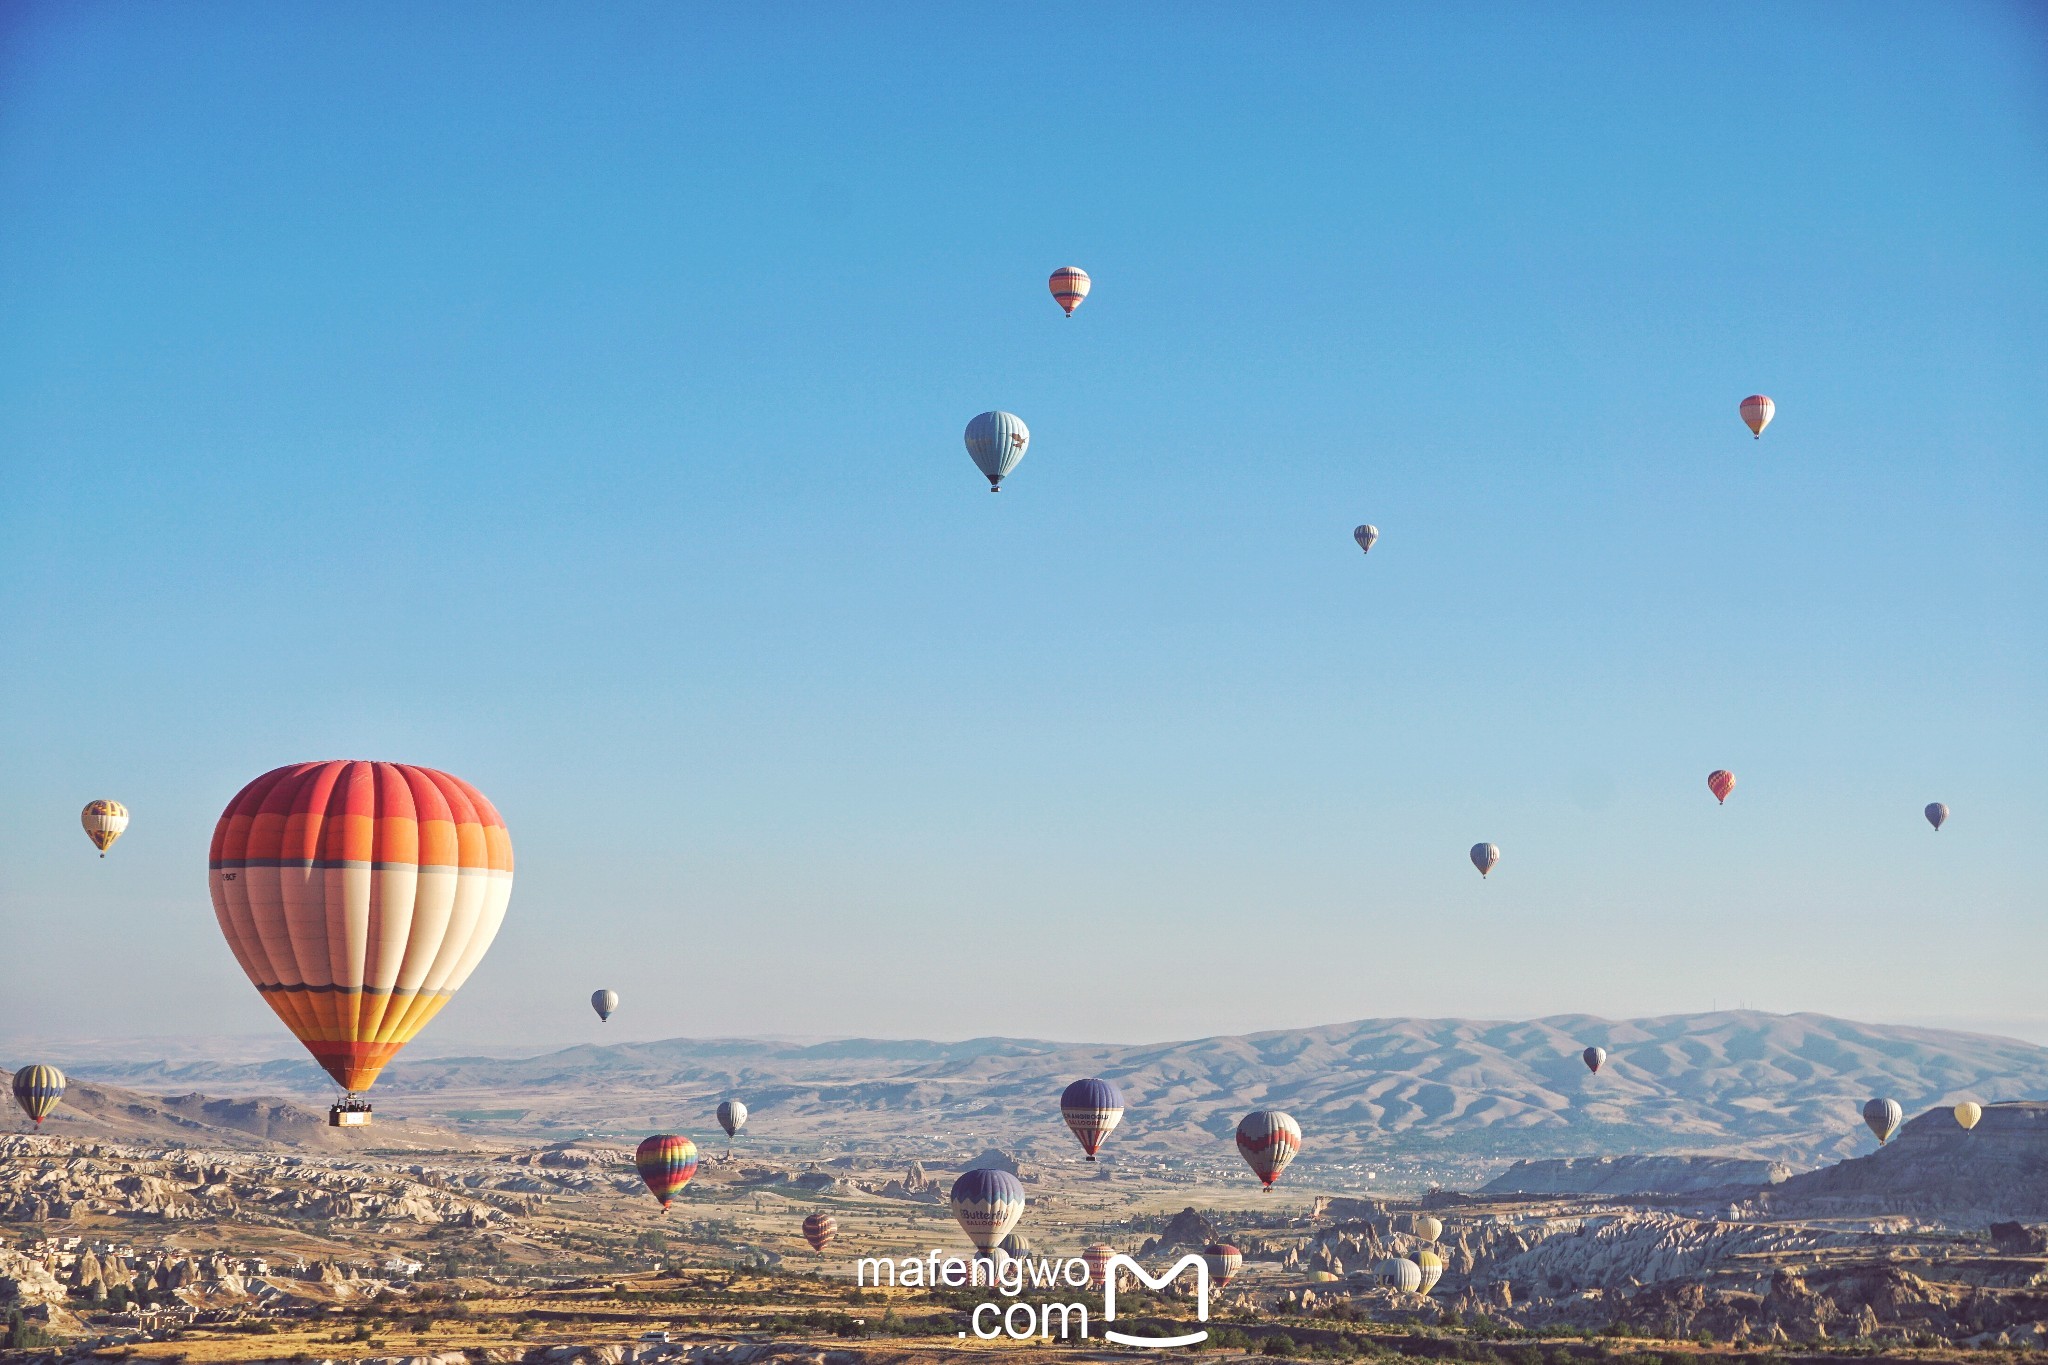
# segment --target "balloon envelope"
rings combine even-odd
[[[1002,481],[1022,459],[1027,451],[1030,437],[1028,429],[1020,417],[1001,411],[990,411],[979,414],[968,423],[965,433],[966,447],[976,466],[990,482],[992,491],[998,491]]]
[[[1445,1272],[1446,1264],[1444,1257],[1435,1251],[1426,1248],[1418,1251],[1413,1259],[1420,1272],[1420,1281],[1417,1292],[1426,1295],[1430,1294]]]
[[[745,1125],[749,1116],[749,1110],[743,1102],[736,1099],[721,1101],[716,1112],[716,1120],[729,1138],[734,1137]]]
[[[1017,1224],[1025,1208],[1025,1192],[1017,1177],[1003,1170],[978,1169],[965,1172],[954,1182],[950,1194],[950,1205],[956,1219],[978,1250],[985,1253],[994,1251]]]
[[[607,1021],[619,1005],[619,996],[615,991],[603,989],[592,993],[590,1004],[602,1021]]]
[[[1243,1258],[1241,1251],[1233,1245],[1224,1243],[1210,1243],[1202,1249],[1201,1255],[1208,1273],[1211,1289],[1220,1288],[1228,1284],[1241,1269]]]
[[[836,1218],[826,1213],[812,1213],[805,1218],[802,1226],[803,1236],[813,1249],[820,1252],[836,1237],[838,1229]]]
[[[1607,1054],[1605,1050],[1596,1046],[1589,1046],[1582,1052],[1582,1059],[1584,1063],[1591,1072],[1597,1073],[1606,1060]]]
[[[14,1073],[11,1085],[13,1096],[23,1111],[38,1126],[60,1101],[67,1084],[66,1078],[57,1067],[39,1064],[23,1067]]]
[[[1882,1145],[1898,1128],[1903,1118],[1903,1111],[1897,1101],[1887,1098],[1872,1098],[1863,1107],[1863,1119]]]
[[[1238,1149],[1265,1187],[1270,1188],[1298,1152],[1302,1141],[1301,1129],[1292,1117],[1281,1111],[1261,1110],[1249,1114],[1239,1123],[1235,1138]]]
[[[1048,281],[1050,291],[1062,307],[1067,316],[1071,316],[1088,294],[1092,285],[1089,275],[1079,267],[1067,266],[1054,271]]]
[[[1942,827],[1949,815],[1949,810],[1944,803],[1935,802],[1927,805],[1924,810],[1925,817],[1932,827],[1938,832]]]
[[[1740,413],[1743,421],[1757,438],[1774,417],[1775,407],[1773,400],[1767,396],[1758,394],[1745,398],[1740,405]]]
[[[1439,1219],[1430,1215],[1420,1215],[1414,1219],[1415,1234],[1424,1241],[1434,1242],[1439,1239],[1444,1229],[1444,1223]]]
[[[120,802],[108,799],[90,801],[81,811],[81,824],[90,839],[103,855],[121,835],[129,824],[129,812]]]
[[[1390,1258],[1381,1265],[1381,1279],[1384,1284],[1400,1292],[1409,1293],[1420,1293],[1424,1272],[1416,1262],[1405,1258]]]
[[[690,1138],[672,1134],[657,1134],[644,1139],[636,1148],[635,1162],[639,1175],[666,1210],[673,1196],[688,1184],[698,1170],[699,1162],[697,1148]]]
[[[256,778],[231,800],[215,828],[209,860],[211,893],[217,920],[239,964],[268,1003],[326,1071],[348,1092],[365,1091],[388,1061],[441,1009],[475,969],[501,926],[513,884],[513,852],[507,828],[490,802],[476,788],[442,771],[396,763],[336,761],[288,765]]]
[[[1707,782],[1711,792],[1715,795],[1718,803],[1725,803],[1726,798],[1736,786],[1736,778],[1732,772],[1725,770],[1715,770],[1708,775]]]
[[[1369,553],[1379,536],[1376,526],[1368,524],[1358,526],[1354,532],[1354,539],[1364,553]]]
[[[1106,1244],[1092,1244],[1082,1249],[1081,1258],[1089,1270],[1089,1285],[1096,1288],[1105,1287],[1107,1279],[1106,1272],[1110,1261],[1115,1254],[1114,1248]]]
[[[1957,1123],[1966,1131],[1974,1128],[1982,1117],[1982,1107],[1973,1101],[1964,1101],[1954,1107],[1953,1114]]]
[[[1121,1121],[1125,1106],[1124,1096],[1113,1083],[1097,1078],[1085,1078],[1073,1082],[1064,1089],[1060,1100],[1062,1117],[1081,1144],[1088,1160],[1094,1161],[1101,1145]]]
[[[1469,855],[1473,864],[1484,878],[1500,860],[1500,849],[1490,843],[1481,843],[1473,845]]]

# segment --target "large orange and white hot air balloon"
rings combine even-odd
[[[495,937],[506,911],[513,881],[513,855],[508,829],[490,802],[472,786],[442,771],[397,763],[336,761],[288,765],[253,780],[228,805],[215,828],[209,862],[212,899],[219,924],[237,960],[267,1002],[322,1066],[351,1097],[369,1088],[385,1064],[439,1011],[470,975]],[[352,1099],[334,1121],[366,1122],[366,1107]]]
[[[1066,266],[1054,271],[1048,281],[1050,291],[1067,316],[1071,317],[1090,292],[1092,282],[1086,271],[1074,266]]]
[[[1744,422],[1752,432],[1755,438],[1760,439],[1762,432],[1775,416],[1775,406],[1773,400],[1766,395],[1756,394],[1745,398],[1740,405],[1740,414]]]

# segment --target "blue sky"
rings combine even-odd
[[[219,940],[204,888],[205,841],[226,799],[257,772],[301,758],[380,757],[449,768],[487,791],[511,824],[520,871],[506,928],[436,1040],[579,1040],[596,985],[627,997],[607,1036],[742,1032],[1161,1038],[1391,1014],[1661,1013],[1735,1004],[2047,1032],[2041,880],[2048,500],[2048,22],[2027,5],[1266,7],[244,5],[16,4],[0,26],[0,927],[21,961],[0,998],[0,1037],[279,1032]],[[960,446],[966,419],[993,406],[1026,418],[1032,450],[996,498]],[[98,795],[126,800],[136,824],[105,863],[91,857],[75,812]],[[1043,281],[1069,262],[1094,274],[1094,296],[1064,321]],[[1735,415],[1754,390],[1780,405],[1762,443]],[[1488,883],[1464,859],[1477,839],[1504,849]],[[1725,765],[1742,785],[1717,809],[1703,777]],[[1369,560],[1348,539],[1360,520],[1383,533]]]

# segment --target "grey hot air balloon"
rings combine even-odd
[[[1927,805],[1924,809],[1925,818],[1937,832],[1941,829],[1949,815],[1949,809],[1944,803],[1936,802]]]
[[[1480,872],[1483,878],[1487,876],[1500,859],[1500,850],[1494,844],[1482,842],[1473,846],[1469,855],[1473,864]]]
[[[1414,1217],[1413,1226],[1415,1235],[1426,1242],[1435,1242],[1441,1237],[1444,1227],[1442,1220],[1427,1214]]]
[[[743,1102],[737,1099],[727,1099],[719,1104],[716,1113],[717,1121],[730,1140],[745,1126],[749,1116],[749,1110]]]
[[[1883,1145],[1898,1129],[1903,1117],[1903,1110],[1897,1101],[1887,1098],[1873,1098],[1866,1103],[1862,1112],[1866,1124]]]
[[[1016,415],[999,410],[980,413],[967,424],[964,437],[967,450],[977,467],[990,482],[992,492],[998,492],[1003,479],[1010,474],[1027,452],[1030,436],[1027,425]]]
[[[1422,1269],[1415,1261],[1405,1258],[1391,1258],[1382,1263],[1380,1274],[1381,1281],[1388,1287],[1404,1293],[1420,1293],[1424,1278]]]
[[[620,1003],[617,992],[607,989],[600,989],[592,994],[590,1004],[602,1021],[607,1022]]]
[[[1369,524],[1357,526],[1354,532],[1354,539],[1364,553],[1369,553],[1379,536],[1377,528]]]
[[[1582,1053],[1582,1059],[1590,1072],[1597,1073],[1608,1057],[1605,1049],[1595,1046],[1588,1046]]]

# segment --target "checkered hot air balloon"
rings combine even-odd
[[[1233,1245],[1222,1243],[1212,1243],[1203,1247],[1200,1254],[1207,1270],[1211,1289],[1221,1288],[1226,1285],[1237,1275],[1243,1264],[1242,1252]]]
[[[1002,1170],[978,1169],[965,1172],[952,1185],[949,1203],[956,1219],[977,1250],[984,1254],[993,1254],[1021,1218],[1026,1202],[1023,1186],[1016,1176]]]
[[[122,834],[129,824],[129,812],[122,803],[109,799],[100,799],[89,802],[81,812],[82,827],[103,858],[106,852]]]
[[[1124,1096],[1113,1083],[1097,1078],[1085,1078],[1073,1082],[1064,1089],[1060,1102],[1063,1119],[1080,1142],[1089,1161],[1093,1162],[1102,1144],[1121,1121],[1125,1106]]]
[[[1766,395],[1756,394],[1745,398],[1739,406],[1742,419],[1755,438],[1760,439],[1761,433],[1774,417],[1775,407],[1773,400]]]
[[[699,1168],[698,1148],[690,1138],[673,1134],[655,1134],[644,1139],[636,1148],[635,1165],[642,1179],[666,1211],[674,1196],[688,1184]]]
[[[990,482],[992,492],[998,492],[1002,482],[1023,458],[1028,448],[1030,433],[1022,419],[1008,412],[990,411],[976,415],[967,426],[964,439],[967,449],[976,466]]]
[[[21,1110],[39,1127],[44,1118],[58,1105],[68,1083],[62,1072],[54,1066],[37,1064],[24,1067],[16,1071],[12,1078],[12,1093]]]
[[[385,1064],[434,1017],[480,962],[503,921],[513,882],[513,852],[507,828],[492,804],[473,786],[443,771],[397,763],[333,761],[282,766],[252,781],[231,800],[215,828],[209,860],[211,894],[219,925],[236,959],[263,997],[338,1084],[353,1095],[370,1087]]]
[[[815,1212],[806,1217],[802,1226],[803,1236],[814,1251],[822,1253],[838,1234],[837,1219],[827,1213]]]
[[[1270,1189],[1301,1147],[1302,1135],[1299,1126],[1292,1117],[1280,1111],[1260,1110],[1248,1114],[1239,1124],[1236,1133],[1236,1145],[1246,1161],[1262,1181],[1263,1187]]]
[[[1727,770],[1715,770],[1708,775],[1707,782],[1711,792],[1717,797],[1717,803],[1724,804],[1728,796],[1735,788],[1737,780],[1734,774]]]
[[[1077,267],[1069,266],[1053,271],[1048,283],[1051,293],[1063,309],[1069,318],[1089,294],[1092,282],[1087,272]]]

